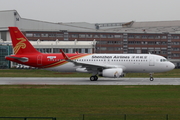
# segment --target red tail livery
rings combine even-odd
[[[9,29],[12,41],[14,52],[14,54],[18,55],[23,54],[32,54],[37,53],[35,54],[39,53],[29,42],[26,38],[19,30],[17,27],[9,27]]]

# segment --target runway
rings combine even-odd
[[[99,78],[99,80],[97,81],[90,81],[89,78],[51,78],[47,77],[42,78],[34,77],[0,77],[0,85],[180,85],[180,78],[154,78],[154,81],[150,81],[149,78]]]

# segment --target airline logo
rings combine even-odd
[[[21,49],[19,48],[25,49],[26,48],[26,44],[24,42],[27,40],[23,38],[17,38],[17,39],[19,42],[15,45],[14,50],[14,54],[19,53],[17,52]]]
[[[57,57],[55,56],[47,56],[47,58],[51,61],[55,58]]]

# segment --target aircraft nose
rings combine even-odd
[[[168,67],[169,70],[171,70],[175,68],[175,65],[174,64],[170,62],[167,67]]]

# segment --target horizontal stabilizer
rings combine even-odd
[[[11,58],[18,60],[22,62],[28,62],[28,58],[24,57],[19,57],[9,56],[5,56]]]

